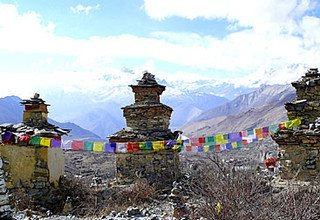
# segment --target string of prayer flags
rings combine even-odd
[[[104,147],[105,143],[103,142],[94,142],[93,149],[94,152],[104,152]]]

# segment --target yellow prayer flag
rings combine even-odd
[[[40,137],[40,144],[41,146],[50,147],[51,143],[51,139],[49,138],[44,137]]]
[[[224,142],[223,134],[219,134],[215,136],[216,140],[216,143],[219,144],[223,144]]]
[[[152,146],[155,151],[164,150],[165,149],[164,145],[164,141],[154,141],[153,143],[152,141]]]
[[[176,150],[180,149],[180,145],[175,145],[171,148],[174,150]]]
[[[255,128],[254,130],[256,135],[261,134],[262,134],[262,128]]]
[[[237,142],[232,142],[231,145],[232,143],[232,148],[235,149],[236,149],[238,145],[237,146]]]
[[[285,122],[285,126],[286,128],[290,128],[298,126],[301,124],[301,120],[299,118],[297,119],[296,119]]]
[[[93,151],[96,152],[104,152],[104,147],[105,143],[103,142],[94,142]]]
[[[204,148],[204,152],[209,152],[209,145],[205,145]]]

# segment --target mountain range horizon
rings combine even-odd
[[[172,93],[171,86],[168,82],[158,80],[159,84],[164,84],[169,89],[163,93],[162,102],[170,106],[174,109],[171,119],[170,126],[171,130],[181,130],[187,135],[205,135],[219,132],[234,131],[238,129],[244,129],[259,125],[259,123],[252,122],[248,123],[242,123],[249,118],[259,118],[260,124],[265,125],[268,123],[276,123],[286,119],[283,103],[291,101],[295,98],[293,86],[287,85],[267,85],[263,84],[256,88],[242,87],[236,87],[231,84],[212,85],[204,84],[201,86],[193,86],[193,91],[180,90],[180,94]],[[118,100],[97,101],[87,96],[82,96],[82,94],[71,93],[64,95],[58,92],[55,97],[51,93],[48,97],[40,96],[51,105],[49,109],[50,113],[49,116],[54,124],[64,127],[69,126],[76,130],[71,136],[71,138],[100,138],[104,139],[116,131],[125,127],[125,121],[122,115],[121,107],[133,103],[133,93],[127,90]],[[23,110],[19,103],[21,98],[14,96],[8,96],[4,98],[0,98],[0,123],[16,123],[21,122],[22,114]],[[232,97],[231,94],[235,94],[232,100],[222,96],[215,95],[218,92],[228,94],[224,96]],[[266,110],[270,113],[277,112],[277,117],[272,117],[266,118]],[[230,119],[234,124],[240,124],[244,126],[231,126]],[[237,123],[233,121],[237,117]]]

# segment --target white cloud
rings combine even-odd
[[[28,57],[39,56],[43,58],[33,60],[31,65],[18,68],[19,64],[18,58],[11,70],[0,70],[1,79],[9,83],[0,87],[0,96],[14,94],[27,94],[27,99],[31,88],[44,88],[50,86],[59,86],[68,90],[91,91],[99,89],[109,90],[110,84],[100,81],[101,76],[107,74],[115,85],[124,84],[124,86],[140,77],[141,71],[147,69],[159,74],[162,78],[174,81],[175,79],[189,81],[199,79],[198,72],[204,70],[213,72],[211,78],[227,80],[231,76],[237,79],[238,73],[250,76],[241,79],[243,84],[251,84],[259,77],[263,79],[265,71],[272,71],[276,68],[287,73],[281,76],[291,80],[291,72],[286,70],[294,64],[300,64],[307,67],[319,67],[320,53],[320,18],[303,14],[314,6],[308,1],[294,1],[284,0],[276,8],[272,1],[267,5],[259,6],[257,1],[235,1],[251,7],[236,11],[233,9],[227,10],[227,3],[222,2],[219,6],[220,10],[211,7],[202,0],[197,7],[192,0],[190,5],[186,5],[186,12],[178,11],[183,15],[192,18],[202,16],[209,17],[226,18],[235,24],[254,27],[233,32],[221,39],[210,36],[203,36],[193,33],[155,32],[147,37],[140,37],[128,34],[124,35],[101,37],[93,37],[81,40],[70,37],[59,36],[55,34],[55,26],[54,22],[44,23],[40,15],[34,12],[19,13],[14,5],[0,4],[0,55],[15,54]],[[123,73],[113,65],[119,59],[123,60],[138,59],[145,63],[140,67],[136,65],[137,74],[129,76]],[[163,18],[177,14],[179,1],[172,1],[173,6],[161,6],[154,17]],[[167,62],[172,65],[179,65],[180,70],[169,73],[165,71],[158,65],[159,61]],[[146,1],[146,7],[155,7],[156,2]],[[271,83],[279,82],[281,77],[276,77]],[[223,76],[215,74],[215,71],[224,72]],[[277,28],[277,24],[281,24],[283,28]],[[264,12],[265,7],[271,14]],[[187,14],[189,7],[192,14]],[[156,13],[149,9],[150,14]],[[126,66],[127,62],[121,65]],[[191,10],[193,5],[195,10]]]
[[[70,9],[72,13],[76,14],[85,13],[87,16],[90,12],[90,11],[94,10],[98,10],[100,7],[100,5],[98,4],[95,6],[85,6],[81,4],[79,4],[75,6],[71,6]]]

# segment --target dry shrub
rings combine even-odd
[[[101,214],[108,214],[112,211],[124,211],[130,206],[136,206],[151,202],[156,198],[158,194],[155,187],[149,184],[149,182],[145,179],[139,179],[129,186],[122,187],[116,186],[107,190],[103,203],[99,201],[100,204],[105,204],[104,208],[102,209]]]
[[[84,181],[84,180],[79,179],[72,176],[68,176],[63,178],[62,178],[60,182],[60,188],[59,190],[61,194],[66,202],[71,204],[72,210],[67,214],[72,214],[78,216],[83,216],[94,215],[97,211],[97,194],[95,190],[91,188],[89,183]]]
[[[33,209],[34,209],[34,205],[31,200],[30,197],[24,188],[17,188],[19,189],[14,189],[10,190],[10,203],[12,207],[18,210]]]
[[[190,212],[190,219],[199,219],[201,216],[209,219],[268,219],[320,219],[320,189],[309,187],[308,189],[300,190],[295,190],[291,189],[283,190],[277,193],[273,192],[268,180],[250,171],[235,171],[220,162],[219,158],[215,155],[211,155],[205,160],[197,162],[196,170],[192,168],[188,170],[189,174],[189,178],[183,180],[185,193],[192,199],[189,199],[194,205]],[[218,213],[217,203],[221,203],[221,211]]]

